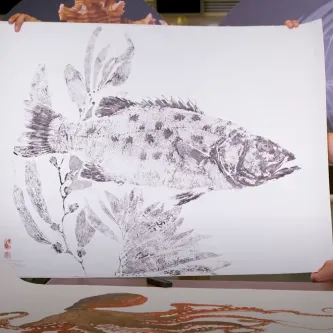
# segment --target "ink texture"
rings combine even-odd
[[[36,241],[51,246],[55,253],[71,255],[86,275],[85,258],[98,233],[119,247],[119,253],[111,255],[118,258],[118,267],[113,268],[115,276],[192,275],[211,275],[232,264],[219,253],[202,250],[201,243],[212,235],[198,234],[194,228],[180,230],[184,223],[183,206],[199,199],[209,191],[238,190],[257,187],[289,175],[300,169],[293,153],[267,138],[251,133],[241,126],[230,121],[210,116],[191,100],[181,100],[175,97],[153,97],[137,101],[104,92],[107,87],[118,88],[126,83],[131,74],[136,48],[130,36],[125,34],[126,48],[116,56],[110,56],[110,50],[114,47],[111,43],[99,49],[95,46],[103,28],[94,29],[87,43],[81,70],[69,63],[64,69],[64,83],[67,87],[69,97],[76,109],[77,120],[69,120],[64,113],[56,111],[52,105],[45,65],[39,65],[31,85],[30,99],[25,101],[25,127],[14,148],[14,153],[25,166],[25,184],[14,186],[14,201],[20,218],[29,236]],[[55,218],[49,211],[38,167],[38,160],[47,157],[57,181],[54,185],[62,218]],[[94,207],[85,196],[96,185],[131,186],[127,193],[119,194],[115,191],[104,190],[98,200],[99,208]],[[147,203],[142,189],[149,189],[157,193],[162,188],[174,191],[175,195],[166,200],[157,198],[153,203]],[[85,198],[84,202],[76,201],[74,194],[80,191]],[[47,224],[50,233],[42,233],[41,223]],[[68,226],[75,224],[72,236],[68,236]],[[69,242],[70,238],[75,236],[75,242]]]

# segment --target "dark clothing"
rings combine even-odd
[[[277,25],[282,25],[287,19],[298,19],[304,15],[315,11],[322,6],[332,1],[330,0],[241,0],[228,14],[223,20],[220,25],[223,26],[244,26]]]

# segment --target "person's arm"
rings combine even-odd
[[[34,3],[34,1],[28,0],[22,0],[7,13],[3,19],[4,20],[9,22],[9,24],[13,24],[16,32],[19,32],[24,22],[39,22],[39,19],[35,18],[33,14],[34,9],[37,4],[38,7],[38,3]]]
[[[333,133],[329,133],[327,134],[328,146],[328,159],[329,165],[333,165]]]
[[[59,16],[58,12],[61,3],[67,3],[72,0],[22,0],[7,13],[4,18],[5,21],[8,21],[16,27],[17,25],[16,31],[21,30],[22,24],[25,22],[37,22],[41,21],[46,22],[59,22]],[[21,14],[21,16],[16,14]]]

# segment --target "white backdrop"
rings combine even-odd
[[[327,168],[325,79],[321,21],[317,21],[291,31],[283,27],[161,27],[121,25],[104,25],[96,45],[96,51],[111,43],[111,54],[118,56],[126,47],[124,32],[129,35],[135,46],[131,73],[126,83],[120,87],[107,89],[107,95],[124,96],[129,99],[136,100],[149,97],[172,96],[186,100],[190,98],[208,115],[235,122],[251,132],[268,138],[295,154],[300,170],[290,175],[255,188],[210,192],[182,207],[181,215],[185,220],[178,231],[193,229],[196,234],[204,234],[212,236],[200,242],[200,251],[219,253],[229,264],[214,273],[219,274],[266,274],[307,272],[316,270],[324,261],[332,257],[332,239]],[[0,41],[4,46],[0,54],[0,106],[3,116],[1,127],[1,216],[0,239],[11,239],[10,259],[20,277],[62,277],[83,276],[83,270],[70,255],[56,253],[50,246],[35,242],[27,233],[14,205],[12,192],[14,184],[23,184],[22,161],[13,155],[13,148],[24,127],[24,114],[23,101],[29,98],[31,82],[39,63],[45,64],[53,110],[73,119],[77,111],[68,94],[63,74],[67,64],[73,64],[82,74],[86,45],[96,25],[38,23],[25,25],[20,33],[14,33],[13,28],[6,23],[0,23]],[[87,276],[114,276],[118,263],[121,244],[112,241],[97,232],[86,248],[85,267]],[[37,161],[45,198],[53,221],[60,220],[58,191],[53,191],[57,177],[46,156]],[[88,201],[97,211],[99,199],[105,189],[120,197],[126,193],[126,185],[120,189],[114,185],[95,183],[92,188],[73,193],[74,203]],[[70,246],[75,247],[75,219],[68,218],[67,224]],[[164,190],[157,188],[145,192],[146,199],[152,203]],[[38,225],[45,235],[53,239],[54,233],[46,223]],[[164,275],[157,271],[149,271],[149,275]],[[110,228],[114,227],[107,219],[103,220]],[[186,275],[198,275],[204,273],[193,272]]]

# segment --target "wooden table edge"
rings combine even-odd
[[[173,281],[173,287],[178,288],[193,288],[242,289],[290,290],[309,291],[333,291],[333,283],[323,283],[301,282],[283,282],[261,281],[235,281],[189,280],[176,280],[171,278],[167,280]],[[146,282],[146,278],[70,278],[72,279],[64,278],[52,278],[46,285],[91,285],[129,287],[150,287]]]

